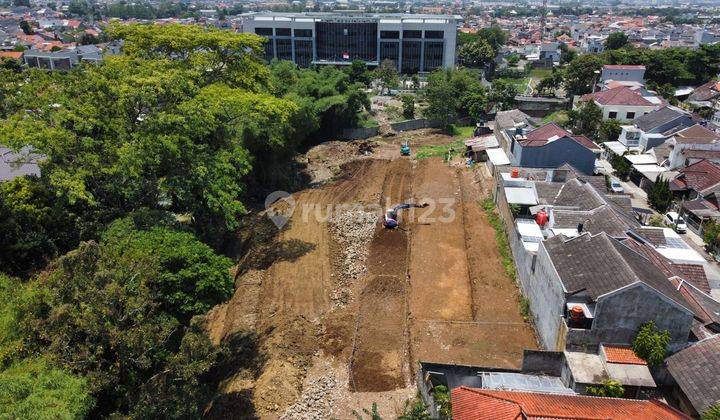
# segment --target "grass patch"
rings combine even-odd
[[[530,312],[530,308],[529,301],[526,297],[521,294],[519,294],[519,303],[520,313],[524,320],[527,321],[529,320]]]
[[[525,77],[521,78],[500,78],[496,80],[502,80],[508,82],[512,84],[516,87],[518,93],[523,94],[526,90],[528,85],[529,79],[528,77]]]
[[[502,260],[502,264],[508,276],[515,282],[517,278],[517,275],[513,258],[508,239],[505,232],[505,225],[503,221],[495,210],[495,204],[490,196],[482,201],[482,206],[486,213],[489,222],[495,231],[495,237]]]
[[[561,126],[566,125],[569,121],[569,117],[566,110],[560,110],[550,114],[546,116],[542,119],[542,123],[545,124],[553,122]]]
[[[370,117],[366,116],[362,116],[359,122],[359,126],[365,128],[377,127],[379,124],[376,120]]]
[[[551,75],[552,74],[552,70],[551,69],[539,68],[533,68],[529,73],[529,77],[537,79],[542,79]]]
[[[415,156],[418,159],[437,157],[443,157],[446,161],[462,153],[465,147],[463,140],[456,140],[451,143],[443,145],[428,145],[420,146]]]
[[[452,127],[452,134],[454,138],[460,138],[465,139],[473,137],[474,129],[475,131],[475,126],[462,126],[458,127],[454,125]]]

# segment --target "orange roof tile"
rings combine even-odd
[[[636,356],[634,352],[631,348],[618,346],[603,345],[603,347],[607,362],[612,363],[626,364],[641,365],[648,365],[645,361]]]
[[[23,52],[19,51],[0,51],[0,58],[2,58],[21,59],[23,55]]]
[[[690,418],[666,405],[656,401],[636,400],[567,395],[491,390],[463,387],[452,389],[451,395],[453,420],[481,420],[485,419],[510,420],[525,418],[599,419],[616,419],[631,420],[635,419],[650,420],[688,419]]]

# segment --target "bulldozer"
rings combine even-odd
[[[424,208],[428,206],[428,203],[417,204],[413,203],[402,203],[393,206],[386,211],[383,217],[383,226],[388,229],[394,229],[399,227],[398,218],[398,212],[403,209],[407,209],[412,207],[419,208]]]

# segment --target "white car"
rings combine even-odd
[[[619,180],[615,178],[611,178],[610,183],[610,190],[615,193],[624,193],[624,189]]]
[[[664,218],[665,223],[672,227],[676,232],[680,233],[684,233],[687,231],[687,227],[686,223],[683,218],[679,216],[677,212],[667,212]]]

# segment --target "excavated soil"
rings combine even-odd
[[[417,160],[399,157],[398,144],[404,138],[413,137],[412,144],[448,144],[452,139],[424,130],[376,142],[371,155],[357,154],[357,143],[334,142],[317,147],[307,154],[308,166],[314,174],[317,187],[293,194],[294,211],[277,235],[254,255],[252,246],[237,268],[236,291],[231,300],[213,309],[207,316],[211,339],[217,343],[237,332],[255,332],[260,338],[260,351],[266,363],[254,377],[246,372],[223,384],[213,412],[222,412],[224,401],[228,419],[239,416],[231,396],[242,396],[241,403],[254,405],[253,415],[262,418],[306,418],[330,414],[334,418],[348,418],[377,402],[383,416],[399,415],[405,400],[414,396],[414,376],[419,360],[491,366],[519,367],[523,348],[537,348],[532,329],[519,314],[516,285],[504,273],[494,234],[479,204],[483,194],[471,170],[449,166],[438,159]],[[364,211],[377,211],[377,224],[364,254],[367,267],[356,277],[343,276],[347,267],[348,243],[341,240],[328,222],[340,204],[359,204]],[[433,201],[436,205],[401,213],[401,228],[391,231],[380,227],[381,212],[392,204],[408,201]],[[339,306],[335,301],[339,288],[347,298]],[[287,203],[278,203],[275,207],[288,209]]]

